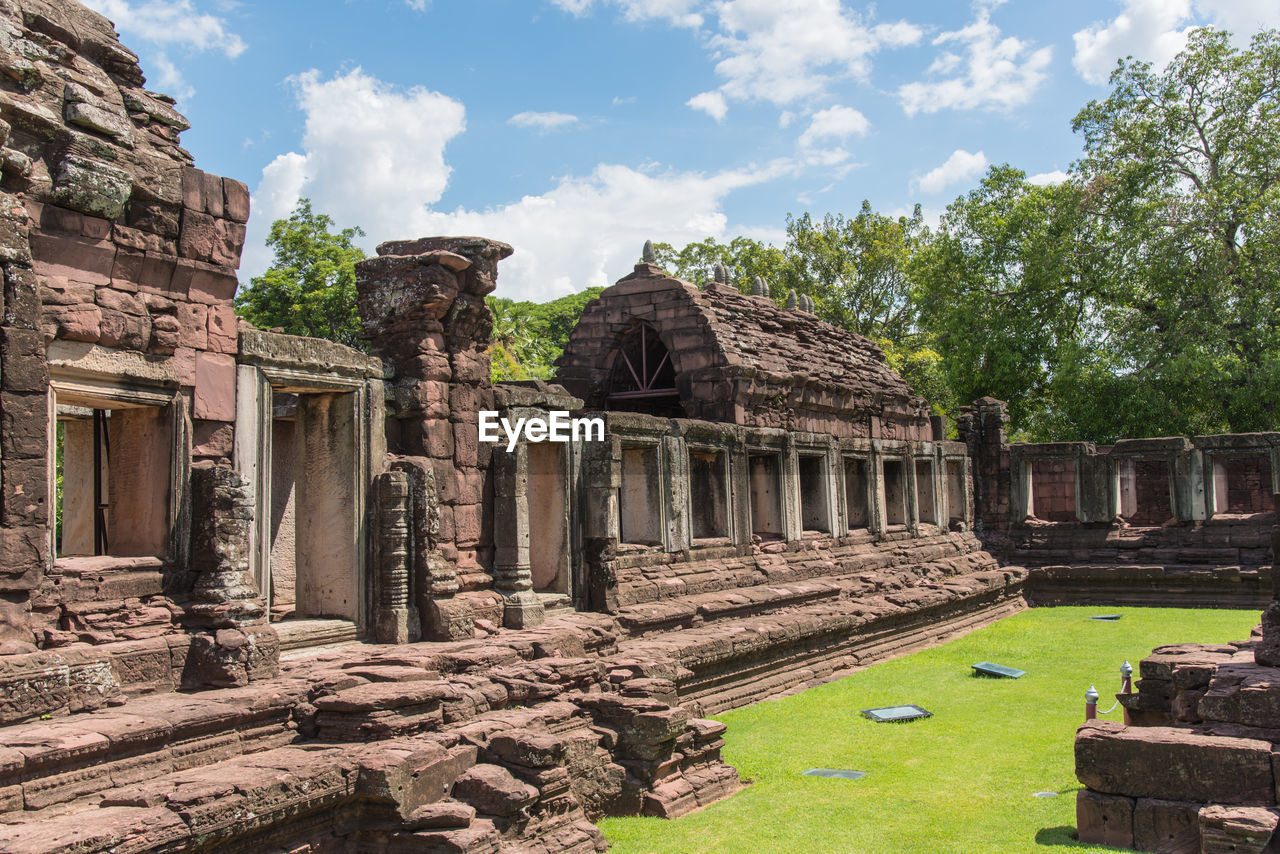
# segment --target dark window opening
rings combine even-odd
[[[1031,515],[1038,519],[1056,522],[1076,520],[1076,469],[1074,460],[1034,460],[1030,462],[1031,486]]]
[[[901,460],[885,460],[883,464],[883,472],[885,503],[885,526],[906,526],[908,518],[905,462]]]
[[[639,412],[665,417],[680,417],[684,415],[676,385],[676,372],[669,352],[654,329],[645,323],[638,323],[622,334],[614,359],[606,399],[606,409]]]
[[[958,460],[947,460],[945,466],[948,509],[948,520],[949,524],[962,523],[967,519],[967,505],[965,483],[965,475],[963,463]]]
[[[1263,454],[1228,454],[1211,456],[1215,509],[1218,514],[1251,514],[1269,512],[1272,508],[1272,472],[1269,455]]]
[[[620,495],[619,500],[621,542],[642,545],[661,545],[663,541],[661,504],[663,495],[659,465],[658,447],[623,448]]]
[[[750,491],[751,532],[764,538],[782,538],[785,534],[782,511],[780,457],[776,454],[751,454],[748,459]]]
[[[802,526],[802,530],[826,533],[830,533],[829,508],[826,457],[810,455],[798,457],[798,465]]]
[[[726,457],[723,452],[690,450],[689,455],[690,489],[690,503],[692,527],[692,535],[695,540],[725,538],[729,537],[728,522],[728,485],[726,473]]]
[[[932,524],[938,524],[934,488],[933,462],[929,460],[916,460],[915,469],[918,522]]]
[[[863,459],[846,458],[844,462],[847,521],[849,530],[866,529],[869,525],[867,462]]]

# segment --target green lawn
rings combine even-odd
[[[1135,665],[1157,644],[1179,642],[1223,642],[1246,638],[1258,619],[1257,611],[1060,607],[1029,610],[934,649],[878,665],[792,697],[759,703],[718,717],[729,726],[725,757],[751,785],[732,797],[678,820],[627,818],[605,820],[601,826],[617,854],[660,852],[946,852],[1096,852],[1113,850],[1082,845],[1073,839],[1075,821],[1074,730],[1083,718],[1083,694],[1095,682],[1108,708],[1119,685],[1119,667],[1126,657]],[[934,713],[933,718],[897,724],[871,722],[859,714],[860,709],[915,702]],[[985,659],[1029,671],[1019,680],[972,678],[969,666]],[[856,781],[801,776],[811,767],[863,770],[868,776]],[[1097,613],[1124,613],[1116,623],[1087,620]],[[1033,797],[1042,791],[1059,792],[1056,798]],[[1119,720],[1119,708],[1105,718]]]

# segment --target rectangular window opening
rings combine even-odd
[[[58,404],[54,447],[55,495],[54,538],[57,557],[102,556],[168,558],[173,429],[166,406],[122,406],[118,408]]]
[[[785,536],[782,511],[781,490],[781,460],[778,454],[750,454],[748,460],[750,488],[750,506],[752,533],[766,539],[776,539]]]
[[[799,487],[801,508],[802,529],[807,532],[831,533],[826,456],[812,455],[803,455],[798,458]]]
[[[726,470],[727,456],[721,451],[689,451],[690,501],[692,536],[694,540],[722,539],[729,537],[728,517],[728,480]]]
[[[885,460],[882,467],[884,484],[885,504],[885,522],[887,527],[905,526],[907,521],[906,465],[904,460]]]
[[[663,494],[659,461],[659,452],[656,446],[623,448],[620,496],[619,497],[621,542],[642,545],[661,545],[663,541],[661,503]]]
[[[945,465],[948,508],[948,524],[956,524],[965,522],[967,515],[967,505],[965,483],[965,473],[962,461],[958,460],[947,460]]]
[[[1055,522],[1072,521],[1076,519],[1076,465],[1074,460],[1034,460],[1030,462],[1031,486],[1031,515],[1040,520]]]
[[[915,470],[918,522],[929,524],[938,524],[934,487],[933,460],[916,460],[914,466]]]
[[[861,459],[848,458],[844,459],[847,518],[848,527],[850,531],[869,528],[869,520],[867,462]]]
[[[562,443],[528,443],[528,494],[531,575],[535,592],[568,594],[569,590],[569,556],[568,503],[563,452],[565,447]]]
[[[1269,455],[1265,453],[1253,454],[1217,454],[1211,457],[1216,514],[1236,514],[1245,515],[1268,512],[1272,509],[1272,473]]]

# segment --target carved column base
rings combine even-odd
[[[388,644],[403,644],[418,640],[416,628],[420,625],[417,610],[411,607],[378,609],[375,619],[375,639],[377,643]]]
[[[446,641],[470,639],[474,637],[475,617],[471,604],[464,599],[447,598],[426,603],[422,619],[424,640]]]
[[[503,594],[504,608],[503,621],[504,627],[514,629],[521,629],[533,627],[542,624],[546,618],[543,606],[537,595],[531,589]]]

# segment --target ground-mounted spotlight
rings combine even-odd
[[[931,717],[932,713],[915,704],[900,705],[862,710],[862,715],[876,722],[902,722]]]
[[[841,779],[854,780],[860,779],[866,775],[866,772],[857,770],[829,769],[827,768],[812,768],[802,772],[802,775]]]
[[[1002,665],[984,661],[971,666],[975,676],[980,676],[998,678],[1007,678],[1016,679],[1026,674],[1026,671]]]

